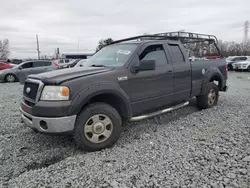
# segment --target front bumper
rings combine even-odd
[[[37,130],[38,132],[47,133],[63,133],[72,132],[74,129],[76,119],[76,115],[71,116],[59,117],[40,117],[34,116],[26,112],[21,108],[20,107],[21,117],[21,118],[25,124],[29,127],[34,130]]]
[[[236,70],[247,70],[248,68],[248,66],[238,65],[233,65],[233,69]]]

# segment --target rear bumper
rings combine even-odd
[[[31,129],[36,130],[39,132],[46,133],[65,133],[72,132],[74,129],[76,117],[76,115],[71,116],[59,117],[40,117],[34,116],[26,112],[21,108],[20,107],[21,117],[21,118],[26,125],[31,128]]]

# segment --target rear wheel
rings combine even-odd
[[[111,147],[115,144],[119,137],[121,132],[122,127],[122,123],[121,118],[118,112],[111,106],[107,104],[103,103],[95,103],[89,105],[85,108],[82,111],[78,116],[75,127],[75,131],[74,135],[77,146],[86,151],[96,151]]]
[[[219,91],[218,87],[215,83],[211,82],[212,83],[207,84],[207,86],[205,95],[197,96],[197,104],[199,108],[204,109],[210,108],[216,105],[217,105],[218,100],[219,96]]]
[[[7,74],[5,77],[5,81],[8,82],[15,82],[16,80],[16,76],[12,74]]]

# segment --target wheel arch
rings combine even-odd
[[[14,82],[15,81],[19,80],[18,79],[17,75],[13,73],[7,73],[4,77],[5,82],[6,80],[8,75],[13,75],[15,78]]]
[[[217,68],[214,68],[209,70],[208,71],[205,76],[202,86],[200,95],[204,95],[206,92],[207,84],[211,82],[217,81],[219,83],[217,84],[220,91],[223,86],[223,76]]]
[[[131,108],[130,101],[128,97],[124,91],[118,86],[120,85],[116,85],[109,83],[101,83],[99,84],[94,84],[84,89],[73,99],[70,110],[69,114],[79,114],[83,108],[84,108],[89,104],[97,102],[101,102],[106,103],[114,107],[123,118],[127,118],[131,117],[132,111],[131,113]]]

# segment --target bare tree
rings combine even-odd
[[[0,40],[0,59],[7,59],[10,53],[9,48],[9,40],[7,39],[3,39],[5,40]]]
[[[103,48],[104,46],[109,45],[112,41],[113,43],[113,39],[112,38],[109,38],[105,39],[104,40],[102,39],[100,40],[98,45],[96,49],[96,52]]]

